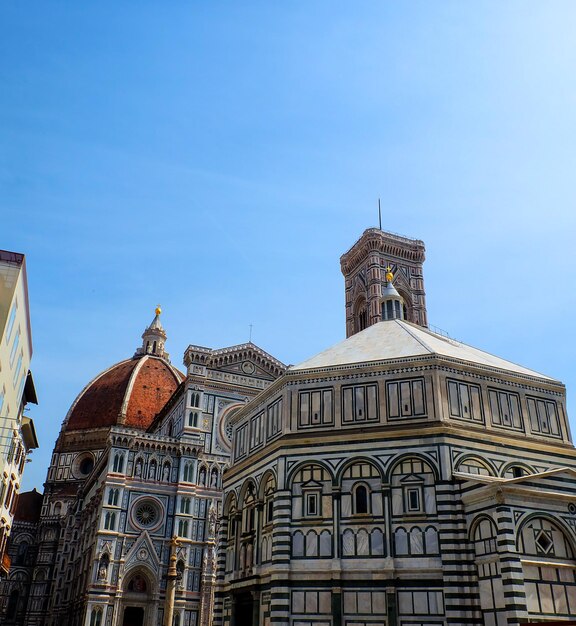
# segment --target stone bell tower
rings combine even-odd
[[[402,318],[427,328],[428,323],[427,318],[422,266],[425,259],[425,247],[422,241],[382,231],[378,228],[370,228],[365,231],[360,238],[341,258],[341,269],[345,279],[346,317],[346,336],[348,337],[383,319],[383,298],[387,292],[390,275],[394,275],[394,286],[403,301],[404,308]]]

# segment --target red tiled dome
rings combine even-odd
[[[99,375],[88,384],[75,400],[65,420],[64,430],[69,431],[113,426],[119,424],[144,430],[151,424],[155,416],[167,402],[184,378],[183,374],[162,358],[146,354],[116,364]]]

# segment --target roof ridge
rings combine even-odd
[[[435,354],[435,351],[423,341],[414,333],[411,330],[406,324],[402,324],[400,320],[396,319],[395,322],[402,328],[416,341],[431,354]]]

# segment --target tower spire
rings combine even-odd
[[[169,355],[165,350],[165,344],[167,336],[160,319],[162,311],[160,305],[157,305],[154,318],[142,335],[142,346],[136,351],[135,356],[146,354],[162,357],[168,360]]]

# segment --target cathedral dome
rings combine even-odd
[[[164,406],[186,376],[171,365],[164,350],[165,333],[159,321],[160,309],[158,308],[154,319],[143,335],[143,344],[132,358],[117,363],[95,377],[81,392],[72,405],[64,421],[63,430],[67,431],[89,429],[121,425],[144,430],[148,428],[156,415]]]
[[[79,395],[71,407],[65,422],[65,431],[122,425],[145,430],[152,422],[155,416],[167,402],[185,376],[163,359],[150,355],[144,355],[115,364],[103,372],[90,382]]]

